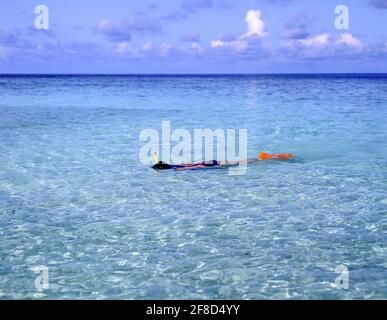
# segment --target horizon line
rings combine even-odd
[[[0,76],[56,76],[54,75],[63,76],[234,76],[239,76],[243,75],[250,76],[278,75],[387,75],[387,72],[336,72],[296,72],[278,73],[274,72],[272,73],[0,73]]]

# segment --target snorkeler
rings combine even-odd
[[[236,165],[243,162],[248,163],[252,163],[257,161],[276,160],[289,160],[295,157],[293,154],[269,154],[264,152],[260,152],[258,158],[253,158],[237,161],[229,162],[231,161],[220,161],[214,160],[201,162],[199,163],[185,164],[173,165],[160,161],[158,161],[156,152],[154,155],[155,164],[151,167],[156,170],[170,170],[172,169],[180,171],[187,170],[193,170],[215,168],[224,168]]]

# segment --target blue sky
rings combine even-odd
[[[387,0],[316,1],[306,0],[155,0],[132,1],[126,0],[61,0],[42,0],[38,2],[30,0],[2,0],[0,7],[0,73],[226,73],[288,73],[321,72],[387,72]],[[35,7],[40,4],[46,5],[49,10],[49,30],[36,30],[34,24],[36,16]],[[335,8],[339,5],[346,5],[349,10],[349,30],[339,30],[335,29]]]

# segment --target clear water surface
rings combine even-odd
[[[387,187],[387,75],[319,75],[263,76],[0,76],[0,299],[42,298],[123,299],[285,299],[387,298]],[[173,128],[247,128],[249,136],[249,157],[260,151],[296,153],[299,159],[292,162],[252,164],[244,176],[231,176],[222,170],[187,172],[156,172],[138,162],[139,132],[148,127],[160,130],[162,120],[170,120]],[[32,269],[37,266],[48,266],[50,288],[40,293],[33,284],[37,275]],[[349,268],[349,290],[338,290],[332,285],[338,275],[334,271],[339,264]]]

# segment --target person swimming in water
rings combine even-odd
[[[161,170],[169,170],[173,169],[179,171],[189,170],[193,170],[215,168],[224,168],[237,165],[237,164],[245,162],[246,164],[251,163],[258,161],[275,160],[289,160],[295,157],[293,154],[269,154],[264,152],[260,152],[258,158],[253,158],[237,161],[220,161],[214,160],[201,162],[199,163],[185,164],[173,165],[166,163],[162,161],[155,161],[155,163],[152,167],[153,169],[158,171]],[[155,159],[157,159],[157,155],[155,153]]]
[[[186,170],[201,169],[218,167],[222,166],[222,163],[218,161],[214,160],[210,161],[204,161],[206,162],[187,164],[173,165],[160,161],[151,167],[154,169],[157,170],[167,170],[171,169],[180,170]]]

